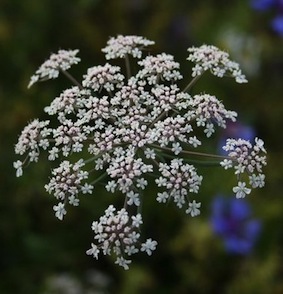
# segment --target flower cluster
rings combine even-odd
[[[76,64],[80,62],[80,58],[76,56],[79,51],[80,50],[59,50],[57,54],[51,54],[50,58],[44,62],[36,72],[35,75],[32,76],[29,84],[28,87],[30,87],[35,83],[39,81],[43,81],[49,79],[54,79],[58,77],[60,70],[65,71],[69,69],[73,64]]]
[[[264,184],[264,175],[261,170],[265,163],[265,151],[262,140],[257,139],[254,146],[246,140],[228,140],[225,149],[228,155],[205,154],[193,151],[203,143],[203,139],[211,137],[216,132],[216,127],[225,128],[228,122],[236,120],[237,113],[226,109],[221,101],[215,96],[203,93],[191,96],[189,92],[192,86],[204,71],[208,70],[218,77],[228,74],[241,83],[246,81],[237,64],[229,59],[229,55],[213,46],[204,46],[189,49],[190,54],[188,59],[196,63],[192,73],[193,78],[182,91],[177,83],[183,78],[180,72],[180,64],[175,61],[173,56],[164,53],[154,56],[148,55],[142,59],[142,50],[155,43],[139,36],[119,36],[109,40],[103,51],[107,60],[115,58],[123,58],[126,65],[114,66],[109,63],[89,68],[80,83],[65,71],[80,60],[76,56],[78,50],[70,51],[61,50],[42,65],[32,78],[30,85],[42,79],[53,79],[61,70],[75,85],[66,89],[43,110],[52,118],[47,121],[34,120],[24,128],[15,147],[15,153],[26,158],[14,162],[17,176],[21,176],[26,165],[39,159],[41,153],[45,154],[49,161],[59,162],[58,167],[52,170],[50,181],[44,186],[47,192],[54,195],[59,202],[53,208],[58,219],[62,220],[66,214],[68,205],[78,206],[81,194],[91,194],[97,183],[103,184],[107,192],[123,194],[125,207],[117,211],[111,204],[99,221],[92,223],[96,241],[87,252],[97,258],[100,251],[107,255],[113,253],[117,255],[116,263],[127,269],[130,262],[129,256],[140,251],[145,251],[150,255],[158,243],[150,238],[139,246],[139,240],[142,221],[142,195],[149,192],[149,176],[153,178],[159,190],[154,196],[159,203],[173,202],[180,208],[193,217],[199,215],[201,203],[193,198],[199,191],[203,179],[193,164],[195,157],[207,156],[218,159],[223,159],[221,165],[226,169],[234,167],[239,180],[238,186],[233,188],[237,197],[243,197],[254,188],[261,188]],[[249,179],[250,188],[245,186],[244,177],[246,173]],[[140,59],[134,67],[130,67],[135,58]],[[196,130],[204,128],[204,135]]]
[[[236,82],[243,83],[247,82],[246,78],[242,73],[239,67],[239,64],[229,59],[229,54],[220,50],[216,47],[211,45],[201,45],[203,46],[189,48],[188,50],[190,53],[188,59],[196,64],[192,70],[192,77],[201,75],[204,71],[210,70],[212,74],[218,77],[222,77],[225,75],[231,76],[235,78]]]
[[[172,197],[174,201],[179,208],[182,208],[185,203],[186,197],[188,197],[188,193],[198,193],[199,187],[203,178],[197,174],[194,166],[189,164],[184,164],[182,159],[173,159],[169,165],[165,163],[160,163],[159,167],[159,171],[161,175],[155,182],[160,187],[164,187],[166,191],[157,193],[157,202],[167,202],[168,199]],[[189,208],[185,211],[192,216],[199,215],[199,210],[191,209],[193,203],[189,202]]]
[[[50,143],[47,138],[53,130],[47,127],[50,122],[49,120],[45,121],[39,121],[38,119],[34,119],[33,121],[24,128],[19,138],[18,142],[15,146],[15,153],[22,155],[26,153],[29,155],[27,157],[30,162],[34,161],[36,162],[38,161],[39,153],[40,148],[45,149],[44,150],[48,148]]]
[[[49,183],[45,187],[46,191],[51,194],[52,193],[58,199],[64,201],[64,203],[60,202],[57,206],[54,206],[54,210],[56,211],[56,216],[61,220],[63,219],[63,215],[67,213],[64,207],[67,200],[71,205],[78,206],[79,204],[79,200],[77,196],[80,192],[84,194],[88,193],[91,194],[92,192],[93,186],[89,184],[85,183],[82,185],[82,181],[88,178],[88,172],[80,169],[84,164],[83,160],[80,160],[74,164],[72,164],[66,160],[61,163],[59,167],[54,169],[52,172],[53,177],[51,178]]]
[[[101,50],[105,53],[105,55],[106,59],[110,59],[123,58],[127,55],[130,55],[136,58],[140,59],[142,56],[142,51],[144,48],[154,44],[155,42],[147,39],[140,36],[128,36],[118,35],[117,37],[113,37],[108,40],[107,45],[106,47]]]
[[[133,215],[130,217],[126,209],[124,208],[116,212],[116,208],[111,204],[105,211],[104,215],[100,217],[99,221],[94,221],[92,224],[92,230],[94,231],[95,235],[94,239],[97,244],[92,243],[90,249],[86,253],[98,259],[98,255],[101,251],[105,255],[110,255],[113,253],[117,256],[115,263],[121,266],[125,269],[129,269],[130,259],[125,259],[125,255],[130,256],[140,251],[144,251],[150,256],[156,248],[157,242],[151,239],[147,239],[145,243],[140,243],[139,240],[140,236],[139,229],[140,225],[143,223],[141,214]]]
[[[188,115],[190,115],[190,118],[195,118],[197,127],[205,127],[204,132],[208,138],[215,132],[214,123],[218,125],[219,127],[226,128],[226,120],[229,120],[233,122],[236,120],[237,114],[235,111],[226,110],[222,102],[220,101],[214,96],[207,94],[203,94],[201,95],[196,95],[191,99],[190,104],[193,109],[192,113],[188,112]]]
[[[220,163],[225,169],[234,168],[236,174],[238,179],[238,185],[233,188],[233,192],[235,193],[237,198],[243,198],[251,192],[251,188],[253,188],[263,187],[265,183],[265,176],[262,172],[262,168],[266,165],[266,157],[265,155],[266,151],[263,145],[263,141],[259,138],[255,138],[255,145],[252,145],[249,141],[242,139],[227,139],[226,144],[223,148],[228,154],[229,159],[225,159]],[[243,174],[247,174],[249,180],[250,188],[246,187],[246,183],[243,178]]]

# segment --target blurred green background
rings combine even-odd
[[[0,97],[1,101],[0,130],[1,137],[0,220],[0,293],[6,294],[110,293],[283,293],[283,206],[282,193],[283,183],[282,170],[283,118],[283,40],[269,28],[270,13],[259,13],[251,9],[247,0],[206,0],[202,1],[182,0],[23,0],[0,0]],[[101,258],[98,262],[85,254],[92,240],[91,222],[99,217],[113,198],[98,188],[94,195],[82,200],[80,207],[71,209],[63,222],[57,220],[53,213],[54,198],[46,193],[43,187],[48,180],[50,165],[44,160],[26,169],[23,177],[17,180],[12,164],[16,159],[13,148],[19,134],[28,121],[36,117],[45,118],[43,107],[49,104],[69,83],[62,77],[56,80],[38,84],[27,91],[28,79],[48,56],[59,49],[80,49],[81,63],[72,69],[72,73],[79,78],[91,66],[105,63],[104,57],[101,51],[109,37],[119,34],[129,34],[140,35],[155,41],[154,53],[166,52],[174,55],[181,64],[181,71],[189,77],[191,65],[186,60],[188,47],[193,45],[212,44],[230,52],[231,58],[239,62],[249,80],[249,84],[239,85],[228,79],[206,78],[199,82],[197,90],[218,96],[228,108],[237,111],[241,121],[254,127],[258,136],[264,139],[268,153],[268,165],[266,169],[266,187],[253,192],[248,199],[253,209],[254,216],[262,221],[262,230],[252,254],[245,256],[236,256],[227,254],[220,239],[211,232],[209,220],[211,202],[217,193],[229,193],[231,186],[225,187],[223,178],[218,176],[219,168],[205,173],[204,185],[199,196],[202,201],[202,215],[191,219],[173,205],[160,205],[152,198],[145,206],[145,216],[144,235],[155,238],[158,242],[158,248],[151,258],[142,254],[135,257],[129,272],[114,265],[110,258]]]

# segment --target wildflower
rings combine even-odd
[[[83,186],[81,182],[88,178],[88,172],[82,170],[81,167],[85,164],[80,160],[74,164],[67,161],[63,161],[58,168],[53,169],[52,173],[53,177],[51,178],[49,183],[45,185],[45,188],[48,193],[53,193],[56,198],[64,201],[65,203],[68,199],[70,205],[78,206],[78,200],[77,196],[80,192],[84,194],[88,193],[91,194],[93,189],[92,185],[86,183],[85,182]],[[64,215],[66,212],[64,208]]]
[[[21,155],[27,153],[26,161],[27,160],[30,162],[37,162],[40,154],[40,148],[46,150],[49,146],[49,141],[45,139],[51,134],[52,130],[53,129],[47,128],[50,122],[49,120],[40,122],[38,119],[35,119],[25,127],[22,132],[15,147],[15,153]],[[18,176],[22,174],[21,170],[19,168],[19,162],[14,166],[17,170],[17,174]]]
[[[13,165],[16,170],[16,176],[18,177],[22,176],[23,172],[22,165],[24,164],[19,160],[17,160],[17,161],[13,163]]]
[[[141,245],[141,251],[145,251],[148,255],[152,255],[152,250],[153,252],[156,248],[157,244],[157,242],[153,240],[150,238],[151,239],[147,239],[147,241]]]
[[[216,197],[213,202],[212,207],[211,223],[213,232],[223,239],[225,248],[229,253],[244,254],[250,253],[254,246],[257,238],[260,232],[261,224],[259,220],[252,218],[252,214],[251,209],[248,203],[243,199],[237,199],[220,197]]]
[[[62,220],[64,215],[66,214],[65,205],[61,202],[59,202],[58,205],[54,205],[53,208],[53,209],[55,212],[55,216],[60,220]]]
[[[238,185],[233,188],[233,192],[236,193],[236,198],[242,198],[251,192],[251,188],[255,187],[263,187],[264,183],[264,176],[262,172],[262,168],[266,165],[266,152],[263,141],[261,139],[255,138],[255,143],[253,146],[249,141],[241,139],[227,139],[226,144],[223,148],[227,153],[230,159],[225,159],[219,163],[226,169],[234,168],[235,172],[234,172],[238,179],[242,181],[238,181]],[[245,183],[242,176],[244,173],[248,173],[250,178],[249,184],[252,184],[250,188],[246,187],[247,181]],[[258,184],[255,183],[258,181]]]
[[[120,72],[120,67],[116,66],[111,66],[111,65],[107,63],[103,66],[98,66],[92,67],[87,70],[87,74],[84,77],[84,79],[82,83],[83,87],[92,89],[95,91],[100,91],[104,88],[105,90],[109,92],[114,91],[114,86],[118,87],[116,88],[121,88],[123,84],[124,77]]]
[[[133,254],[144,250],[149,256],[156,248],[157,242],[151,239],[147,239],[145,243],[140,244],[139,242],[140,234],[138,233],[138,229],[142,223],[142,218],[140,214],[130,217],[128,213],[124,208],[116,212],[116,208],[111,204],[105,211],[104,216],[100,217],[99,221],[94,221],[92,227],[95,234],[94,239],[96,243],[91,243],[91,248],[87,250],[87,254],[92,255],[97,259],[100,252],[101,252],[105,255],[115,254],[117,258],[115,262],[117,264],[125,269],[129,269],[130,259],[125,259]]]
[[[227,151],[226,153],[222,148],[223,144],[224,146],[228,138],[237,139],[243,139],[247,141],[254,141],[254,140],[256,136],[255,129],[251,126],[238,121],[228,121],[225,128],[222,133],[218,144],[219,152],[224,155],[227,155]]]
[[[102,49],[102,52],[104,52],[107,59],[124,58],[127,54],[132,56],[136,58],[141,58],[142,54],[142,49],[143,49],[148,46],[154,44],[154,42],[142,37],[138,36],[125,36],[119,35],[115,38],[113,37],[108,40],[107,45],[106,47]]]
[[[50,58],[43,63],[36,72],[31,78],[28,88],[32,86],[35,83],[39,81],[57,78],[60,70],[64,70],[65,71],[69,69],[73,64],[76,64],[80,62],[80,58],[76,56],[79,51],[80,50],[60,50],[55,54],[51,54]]]
[[[192,203],[191,201],[189,204],[189,208],[186,211],[187,214],[191,214],[192,217],[196,216],[200,214],[200,210],[199,209],[201,205],[201,203],[197,203],[194,199]]]
[[[224,75],[228,75],[234,77],[237,83],[246,83],[247,81],[245,77],[242,73],[240,69],[238,64],[230,60],[228,53],[220,50],[216,47],[211,45],[201,45],[203,46],[189,48],[188,50],[190,53],[188,59],[196,64],[193,70],[192,77],[201,75],[205,71],[209,70],[214,75],[218,77],[223,77]]]
[[[271,25],[274,31],[278,33],[281,36],[283,36],[283,15],[279,15],[275,17],[274,17],[272,21],[271,20]]]
[[[126,68],[115,66],[108,63],[90,67],[83,76],[81,83],[65,71],[80,60],[76,56],[78,50],[60,51],[43,64],[32,78],[30,85],[37,81],[54,78],[62,71],[75,84],[58,95],[44,110],[51,117],[52,121],[35,119],[24,128],[15,147],[15,154],[26,157],[13,163],[17,176],[22,176],[24,166],[31,162],[37,162],[40,155],[46,155],[47,159],[59,163],[52,171],[49,181],[45,186],[46,191],[54,196],[59,203],[53,206],[55,216],[61,220],[66,214],[68,205],[79,206],[81,194],[92,194],[97,183],[102,184],[107,192],[116,193],[124,198],[124,207],[118,210],[110,204],[98,221],[93,221],[94,240],[86,253],[98,259],[101,254],[116,256],[115,263],[127,270],[132,262],[131,256],[141,251],[151,255],[156,248],[157,242],[148,237],[142,244],[142,195],[154,190],[148,188],[151,183],[156,184],[158,191],[152,195],[158,203],[166,203],[172,201],[192,217],[199,215],[201,204],[192,198],[198,193],[203,179],[198,173],[194,157],[210,157],[223,160],[219,164],[225,169],[233,169],[238,183],[233,189],[237,197],[243,197],[253,189],[263,187],[265,178],[263,168],[266,164],[266,151],[262,140],[256,137],[253,146],[248,140],[228,138],[223,149],[227,153],[223,156],[191,151],[203,145],[204,140],[213,136],[217,127],[223,128],[236,121],[237,113],[227,109],[219,98],[205,93],[192,95],[188,91],[205,70],[219,77],[226,75],[233,77],[238,82],[247,82],[236,62],[230,60],[228,53],[224,52],[213,46],[204,45],[198,48],[190,48],[188,59],[195,63],[192,72],[193,80],[182,90],[178,84],[182,77],[179,63],[175,61],[173,56],[165,53],[143,56],[143,50],[155,43],[142,37],[120,35],[110,39],[102,50],[105,54],[106,59],[121,58],[125,59]],[[134,72],[131,66],[132,59],[138,59]]]
[[[273,6],[276,1],[277,0],[251,0],[251,5],[254,9],[259,10],[265,10]]]
[[[282,13],[283,9],[283,2],[280,0],[252,0],[251,3],[251,7],[256,10],[261,11],[265,11],[269,9],[272,9],[278,12],[275,16],[271,21],[271,26],[274,31],[280,36],[283,36],[283,17]]]
[[[250,189],[246,187],[246,183],[242,182],[238,182],[238,185],[237,186],[233,188],[233,192],[236,193],[236,198],[243,198],[252,191],[250,190],[252,189]]]

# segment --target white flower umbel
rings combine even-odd
[[[132,255],[142,251],[150,255],[156,248],[157,242],[149,239],[140,244],[143,207],[143,201],[147,201],[149,197],[155,197],[157,204],[172,202],[193,218],[200,214],[201,202],[195,200],[202,184],[203,177],[198,174],[195,164],[209,166],[206,159],[218,160],[225,170],[234,169],[237,180],[233,190],[237,198],[242,198],[251,193],[252,189],[264,187],[265,176],[262,169],[267,164],[263,140],[256,138],[254,145],[242,139],[228,139],[224,149],[227,155],[208,154],[197,150],[208,142],[219,128],[225,128],[228,121],[236,121],[237,112],[226,109],[222,99],[204,92],[191,94],[190,90],[206,70],[219,77],[230,76],[240,83],[247,81],[236,62],[230,60],[229,54],[213,46],[204,45],[198,48],[189,48],[189,60],[196,64],[192,70],[192,78],[184,88],[179,63],[175,61],[173,56],[165,53],[153,55],[146,49],[155,42],[139,36],[118,36],[110,39],[102,50],[108,62],[104,64],[93,66],[87,69],[80,82],[66,70],[81,60],[77,56],[78,50],[61,50],[45,61],[32,78],[29,86],[38,81],[56,78],[61,72],[72,82],[72,86],[66,89],[48,105],[44,109],[50,120],[41,121],[37,119],[30,122],[22,132],[15,147],[15,153],[23,158],[13,162],[17,177],[22,176],[24,168],[32,162],[37,162],[42,155],[58,167],[52,169],[49,181],[45,186],[47,192],[54,195],[59,203],[53,207],[56,217],[62,221],[67,212],[67,206],[79,207],[81,195],[94,193],[96,184],[104,185],[106,192],[114,193],[123,198],[123,208],[118,211],[111,204],[101,218],[93,223],[92,228],[95,234],[94,241],[87,253],[98,259],[101,253],[105,255],[116,255],[115,263],[128,270]],[[123,58],[125,63],[112,65],[109,60]],[[148,185],[157,184],[157,191]],[[96,195],[88,201],[94,201],[100,195]]]
[[[81,169],[84,164],[82,160],[77,161],[74,165],[67,161],[63,161],[58,168],[54,169],[52,172],[53,177],[51,178],[49,183],[45,185],[45,188],[48,193],[53,194],[57,198],[74,206],[78,206],[79,202],[78,195],[80,192],[84,194],[88,193],[91,194],[93,189],[93,186],[86,183],[81,183],[88,178],[88,172]],[[56,212],[56,216],[60,219],[62,219],[62,214],[58,212],[58,205],[56,209],[54,209]],[[64,208],[64,214],[66,214],[66,210]]]
[[[229,59],[229,54],[226,52],[220,50],[216,47],[211,45],[201,45],[203,46],[189,48],[188,50],[190,53],[188,60],[193,62],[196,64],[193,68],[193,72],[192,75],[193,77],[201,75],[205,71],[209,70],[214,75],[218,77],[222,77],[225,75],[231,76],[235,78],[236,82],[241,83],[247,83],[246,77],[242,73],[240,69],[239,64]]]
[[[131,55],[136,58],[141,58],[142,56],[142,50],[146,47],[154,44],[154,42],[140,36],[127,36],[117,35],[119,36],[110,38],[108,42],[106,47],[102,49],[102,52],[104,52],[106,57],[106,59],[110,59],[123,58],[127,55]]]
[[[140,214],[129,216],[128,211],[124,208],[116,212],[116,208],[111,204],[106,210],[104,215],[97,221],[93,221],[92,228],[95,234],[94,238],[95,242],[91,244],[91,248],[86,253],[98,259],[98,256],[101,252],[105,255],[109,255],[113,254],[116,255],[116,261],[115,263],[127,270],[131,261],[130,256],[141,251],[145,251],[149,256],[156,248],[157,242],[151,239],[147,239],[145,243],[140,243],[139,240],[140,236],[139,229],[142,222],[142,218]]]
[[[238,180],[239,180],[238,185],[233,188],[233,192],[235,193],[237,198],[242,198],[251,192],[251,188],[262,188],[265,183],[265,176],[263,173],[263,167],[267,164],[266,159],[266,152],[263,141],[259,138],[255,138],[255,143],[253,146],[248,140],[238,139],[228,139],[225,146],[222,148],[227,152],[229,159],[224,159],[220,164],[226,169],[234,168],[234,172]],[[249,183],[250,188],[246,187]],[[244,176],[248,174],[248,177]]]
[[[29,87],[31,87],[35,82],[40,81],[57,78],[59,74],[60,70],[66,71],[67,70],[74,64],[76,64],[80,62],[80,58],[76,56],[79,51],[80,50],[59,50],[57,54],[52,54],[49,59],[45,61],[31,78],[30,82],[28,86]]]

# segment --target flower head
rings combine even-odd
[[[228,121],[225,128],[222,133],[218,144],[219,152],[224,155],[227,155],[227,151],[226,153],[222,148],[223,144],[224,146],[228,138],[237,139],[243,139],[247,141],[254,141],[256,134],[255,129],[251,126],[238,121]]]
[[[141,251],[145,251],[149,256],[156,248],[157,242],[151,239],[147,239],[145,243],[139,243],[140,234],[138,229],[142,223],[142,218],[140,214],[130,217],[128,213],[124,208],[116,212],[116,208],[111,204],[105,211],[104,216],[100,217],[99,221],[93,221],[92,228],[95,234],[94,239],[96,244],[92,243],[90,249],[85,252],[89,255],[93,255],[97,260],[100,251],[105,255],[115,254],[117,258],[115,263],[127,270],[131,261],[130,256]]]
[[[240,69],[239,64],[229,59],[229,54],[225,52],[220,50],[216,47],[211,45],[201,45],[203,46],[189,48],[188,50],[190,53],[187,59],[195,64],[192,75],[193,77],[201,75],[205,71],[209,70],[212,74],[218,77],[222,77],[225,75],[231,76],[235,78],[236,82],[243,83],[247,82],[246,77],[242,73]]]
[[[253,146],[249,141],[241,139],[227,139],[226,144],[223,148],[227,153],[229,159],[225,159],[220,162],[221,166],[225,169],[234,168],[235,172],[234,172],[238,179],[238,185],[233,188],[233,192],[236,193],[236,198],[243,198],[247,194],[251,192],[250,188],[246,187],[247,181],[243,181],[244,179],[244,174],[248,174],[249,184],[251,184],[251,188],[262,187],[264,184],[264,176],[262,170],[266,163],[266,152],[263,141],[259,138],[255,138],[255,143]]]
[[[126,54],[127,55],[131,55],[135,58],[141,58],[142,53],[142,49],[143,49],[148,46],[154,44],[154,42],[140,36],[127,36],[119,35],[115,38],[113,37],[108,40],[107,45],[106,47],[101,50],[107,55],[105,55],[106,59],[124,58]]]
[[[115,263],[128,270],[132,255],[142,250],[150,256],[158,243],[150,238],[141,244],[142,204],[145,195],[156,198],[158,203],[174,202],[178,208],[183,208],[192,218],[200,214],[201,203],[191,198],[199,192],[203,178],[198,172],[195,163],[201,163],[194,157],[204,158],[211,157],[219,160],[219,156],[191,150],[202,146],[205,139],[209,138],[214,134],[217,127],[225,128],[229,121],[236,122],[237,113],[226,109],[218,97],[203,93],[191,95],[189,91],[198,78],[193,78],[182,91],[179,82],[182,78],[179,64],[172,55],[164,53],[142,57],[142,50],[155,43],[142,37],[121,35],[110,39],[102,50],[107,60],[118,58],[125,58],[125,65],[118,66],[108,63],[90,67],[83,76],[81,84],[66,71],[74,64],[78,63],[77,50],[62,50],[53,55],[40,67],[32,78],[30,85],[37,81],[56,78],[61,70],[75,85],[66,89],[43,110],[52,118],[46,121],[34,120],[24,128],[15,147],[15,153],[26,158],[13,162],[17,177],[21,176],[25,165],[32,161],[39,161],[39,155],[46,155],[48,160],[59,162],[56,168],[51,171],[51,177],[45,187],[46,191],[54,196],[59,203],[53,207],[56,217],[61,221],[67,212],[67,205],[78,206],[82,195],[93,193],[96,184],[102,184],[107,192],[118,194],[123,200],[124,206],[118,211],[112,204],[106,209],[104,215],[92,223],[94,239],[87,253],[98,259],[100,254],[117,256]],[[227,153],[220,164],[226,169],[234,168],[238,183],[233,189],[237,197],[241,198],[250,193],[252,188],[263,188],[265,178],[262,169],[266,162],[264,144],[261,139],[255,138],[255,145],[251,144],[248,140],[228,138],[224,148]],[[195,63],[193,70],[193,77],[199,77],[205,70],[219,77],[226,75],[234,77],[238,83],[247,82],[237,63],[230,60],[228,54],[213,46],[204,45],[198,48],[189,48],[189,60]],[[150,185],[155,183],[158,188],[155,196]],[[202,128],[204,133],[198,132],[197,128]],[[131,62],[135,62],[135,67],[131,67]]]
[[[76,64],[80,62],[80,58],[76,56],[79,51],[80,50],[60,50],[55,54],[51,54],[51,55],[48,60],[45,61],[39,68],[36,72],[35,75],[32,76],[29,84],[28,87],[32,87],[31,86],[38,81],[39,81],[57,78],[61,69],[65,71],[69,69],[73,64]]]
[[[274,31],[278,33],[281,36],[283,36],[283,15],[281,15],[283,14],[279,15],[273,18],[272,22],[271,20],[271,25]]]

